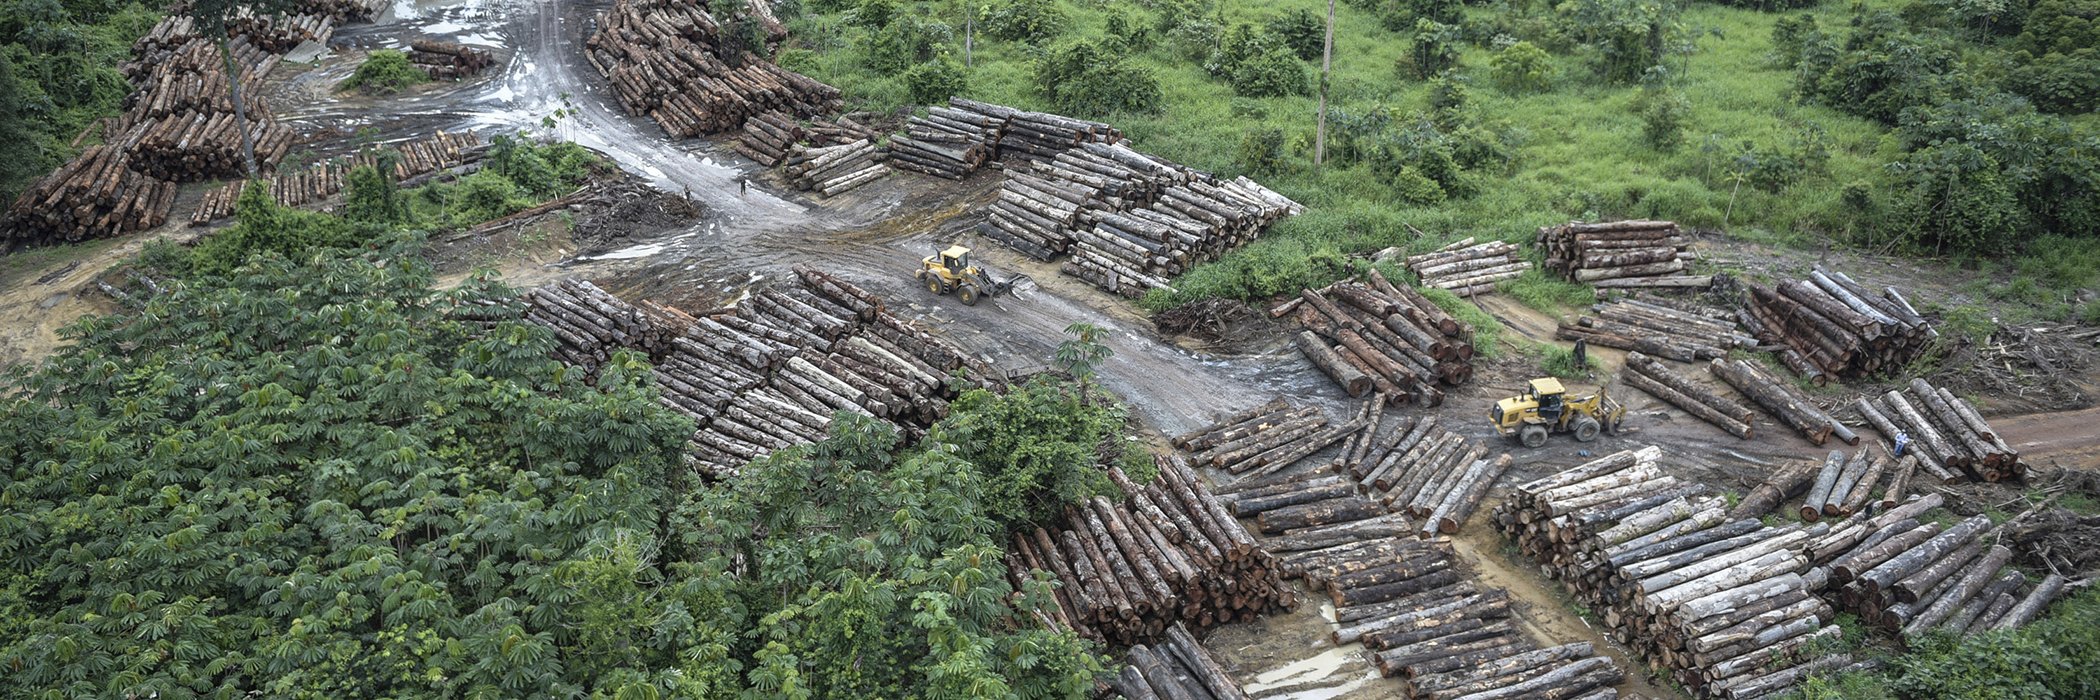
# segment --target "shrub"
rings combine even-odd
[[[1325,43],[1325,23],[1322,17],[1309,9],[1297,8],[1271,18],[1267,24],[1267,31],[1295,54],[1298,58],[1309,61],[1320,57]]]
[[[368,92],[390,94],[429,80],[428,74],[409,60],[404,52],[394,50],[374,50],[351,76],[339,85],[340,90],[362,89]]]
[[[1999,162],[1970,143],[1948,143],[1915,151],[1888,167],[1899,178],[1899,213],[1890,223],[1894,231],[1921,246],[1941,251],[1984,252],[1993,243],[2012,240],[2026,223],[2026,214],[2000,170]]]
[[[1236,94],[1246,97],[1273,97],[1309,94],[1311,87],[1311,81],[1306,68],[1297,58],[1279,48],[1269,50],[1238,64],[1231,72],[1229,80]]]
[[[1154,35],[1151,29],[1132,19],[1122,7],[1116,7],[1109,10],[1105,18],[1104,43],[1125,52],[1141,52],[1151,48]]]
[[[849,21],[854,24],[872,29],[880,28],[889,24],[897,15],[897,10],[892,0],[863,0],[850,16]]]
[[[1240,170],[1250,175],[1260,176],[1276,174],[1284,169],[1284,136],[1281,130],[1273,128],[1257,128],[1244,133],[1238,145],[1235,161]]]
[[[963,94],[967,88],[967,78],[961,68],[951,58],[944,56],[936,60],[921,64],[906,72],[904,79],[911,101],[918,104],[944,104],[949,97]]]
[[[597,156],[581,146],[570,142],[536,143],[527,139],[498,135],[492,138],[487,158],[489,172],[511,181],[526,194],[536,198],[546,199],[566,194],[581,184],[589,176],[589,166],[597,161]]]
[[[883,71],[894,72],[925,64],[933,59],[945,45],[953,41],[953,29],[945,23],[914,15],[898,15],[873,34],[865,55],[869,66]]]
[[[228,275],[255,255],[269,253],[293,259],[304,258],[314,247],[347,248],[355,245],[358,238],[342,220],[322,213],[297,210],[277,204],[263,180],[252,180],[238,197],[235,208],[235,224],[205,239],[192,250],[192,270],[203,275]]]
[[[1404,0],[1403,4],[1414,19],[1426,19],[1441,23],[1458,24],[1464,19],[1464,3],[1460,0]]]
[[[1775,21],[1772,36],[1776,62],[1782,67],[1791,68],[1797,67],[1807,46],[1826,40],[1821,32],[1814,15],[1805,13],[1794,17],[1783,17]]]
[[[1057,7],[1053,0],[1008,0],[1003,4],[987,8],[980,17],[980,22],[988,36],[1006,40],[1040,44],[1055,38],[1064,31],[1067,19],[1062,10]]]
[[[1686,126],[1690,120],[1692,108],[1690,102],[1678,91],[1652,87],[1643,89],[1635,100],[1635,109],[1642,121],[1642,136],[1650,146],[1662,151],[1672,151],[1682,145]]]
[[[351,170],[347,177],[343,213],[344,217],[353,222],[389,228],[410,223],[413,217],[408,199],[395,184],[389,175],[393,167],[391,158],[382,158],[377,166],[360,166]]]
[[[1599,60],[1596,69],[1599,75],[1617,82],[1635,82],[1661,66],[1664,58],[1671,48],[1674,35],[1678,33],[1678,6],[1670,0],[1575,0],[1561,6],[1563,16],[1581,41],[1597,49]]]
[[[1547,52],[1530,42],[1518,41],[1503,48],[1490,60],[1490,74],[1493,81],[1506,92],[1515,93],[1542,92],[1550,90],[1556,71]]]
[[[1163,99],[1162,88],[1150,72],[1124,63],[1116,53],[1087,42],[1077,42],[1052,51],[1036,62],[1036,90],[1057,111],[1075,116],[1083,115],[1100,116],[1118,113],[1157,113]]]
[[[1153,473],[1138,444],[1122,440],[1128,419],[1122,407],[1110,401],[1082,401],[1077,388],[1065,381],[1040,376],[1006,394],[995,394],[981,389],[969,391],[954,401],[952,414],[928,433],[931,442],[957,445],[956,455],[974,464],[984,476],[984,510],[995,519],[1011,525],[1043,523],[1057,519],[1063,506],[1080,503],[1093,496],[1116,493],[1102,464],[1116,464],[1142,483]]]
[[[2007,76],[2006,85],[2010,90],[2026,98],[2041,111],[2064,114],[2076,114],[2089,112],[2100,106],[2100,48],[2085,48],[2068,54],[2052,52],[2026,61]]]
[[[1414,76],[1425,79],[1434,77],[1456,67],[1459,61],[1462,36],[1457,26],[1444,24],[1428,19],[1417,20],[1411,39],[1409,60]]]

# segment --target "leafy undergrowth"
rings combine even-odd
[[[350,77],[337,86],[342,90],[362,90],[369,93],[382,94],[392,94],[430,80],[428,73],[408,59],[406,54],[398,50],[381,49],[371,52]]]
[[[2057,603],[2049,616],[2018,630],[1998,631],[1957,638],[1940,632],[1912,643],[1911,651],[1890,656],[1885,672],[1810,679],[1792,696],[1801,700],[1934,700],[2062,699],[2100,697],[2100,590],[2087,588]]]

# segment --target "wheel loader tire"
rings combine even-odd
[[[929,291],[936,295],[942,295],[946,293],[945,287],[940,279],[936,276],[928,275],[926,279]]]
[[[1572,431],[1576,440],[1580,442],[1590,442],[1596,439],[1601,431],[1601,425],[1594,417],[1584,416],[1576,419],[1572,427]]]
[[[1540,448],[1546,443],[1548,436],[1548,430],[1542,425],[1527,425],[1520,430],[1519,437],[1521,444],[1528,448]]]
[[[975,285],[963,285],[957,289],[957,296],[962,303],[967,306],[974,306],[980,298],[980,291]]]

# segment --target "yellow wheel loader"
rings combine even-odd
[[[979,299],[1015,292],[1016,283],[1028,279],[1025,275],[1017,275],[1003,281],[995,280],[990,273],[974,264],[970,258],[971,250],[958,244],[921,260],[923,265],[914,275],[928,290],[937,295],[953,292],[964,305],[975,305]]]
[[[1490,419],[1505,438],[1514,438],[1526,447],[1537,448],[1544,445],[1551,433],[1572,433],[1578,442],[1591,442],[1604,432],[1616,434],[1626,411],[1624,407],[1600,390],[1594,395],[1570,398],[1558,379],[1548,377],[1529,380],[1524,394],[1498,401],[1491,411]]]

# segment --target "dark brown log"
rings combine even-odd
[[[1774,509],[1781,503],[1808,492],[1822,470],[1816,462],[1792,462],[1775,473],[1767,480],[1750,490],[1727,515],[1729,520],[1760,517]]]

